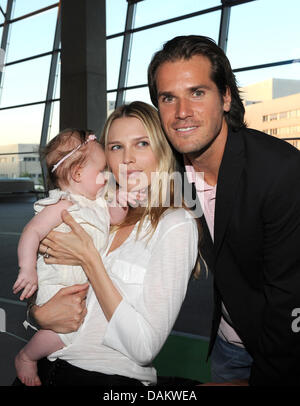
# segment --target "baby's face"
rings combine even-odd
[[[104,151],[100,145],[94,141],[88,143],[88,155],[87,160],[84,166],[81,170],[81,182],[82,194],[93,201],[96,197],[96,196],[100,189],[104,186],[106,182],[103,171],[106,167],[106,160]]]

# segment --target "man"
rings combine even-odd
[[[181,155],[187,178],[194,183],[204,214],[201,218],[204,236],[201,251],[214,276],[214,311],[209,351],[211,355],[212,377],[213,382],[228,382],[241,379],[249,379],[249,385],[295,385],[300,383],[300,333],[291,327],[300,304],[300,152],[285,142],[247,127],[244,121],[244,108],[229,61],[222,50],[211,39],[200,36],[175,37],[164,45],[163,49],[155,54],[149,66],[148,75],[150,93],[153,104],[159,109],[162,124],[169,141]],[[204,188],[199,181],[199,172],[204,173]]]

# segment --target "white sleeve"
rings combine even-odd
[[[176,320],[185,296],[189,279],[197,258],[198,244],[198,232],[196,224],[193,218],[172,226],[158,238],[154,244],[148,268],[146,272],[142,292],[134,307],[123,298],[109,322],[104,338],[103,344],[120,352],[141,365],[147,365],[153,360],[160,350],[168,336]]]

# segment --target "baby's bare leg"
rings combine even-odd
[[[28,386],[40,386],[41,382],[38,376],[37,371],[37,360],[49,355],[54,352],[64,347],[64,344],[60,338],[58,334],[50,330],[39,330],[25,346],[17,355],[15,359],[15,365],[18,377],[22,383]]]

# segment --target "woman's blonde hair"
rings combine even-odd
[[[120,226],[134,224],[140,220],[139,229],[141,229],[146,217],[150,218],[152,232],[156,229],[161,215],[169,208],[174,207],[174,180],[171,175],[175,172],[176,167],[174,155],[168,142],[163,132],[157,110],[153,107],[141,101],[135,101],[131,103],[123,105],[116,109],[109,117],[104,127],[100,140],[100,142],[105,148],[107,144],[109,131],[111,126],[114,121],[120,118],[129,117],[137,118],[143,125],[149,138],[150,145],[157,161],[156,173],[151,178],[151,184],[148,189],[149,197],[145,207],[130,208],[127,216],[125,220]],[[181,204],[183,203],[181,198]]]
[[[140,101],[134,101],[134,102],[120,106],[111,114],[107,120],[100,138],[100,143],[105,149],[108,143],[108,136],[111,125],[117,119],[125,117],[133,117],[138,119],[143,124],[149,138],[150,145],[157,160],[156,176],[152,176],[149,189],[150,195],[147,202],[146,207],[129,208],[128,214],[123,222],[119,225],[113,228],[113,230],[125,226],[134,224],[140,221],[137,234],[138,236],[141,229],[146,218],[149,218],[151,227],[146,234],[151,236],[155,230],[163,213],[169,208],[182,207],[187,208],[183,200],[181,182],[179,182],[180,190],[173,184],[176,180],[176,171],[177,167],[173,152],[163,131],[158,113],[156,109],[150,105]],[[194,275],[197,279],[200,273],[199,255],[194,270]],[[199,245],[200,243],[202,234],[199,219],[196,219],[199,235]]]

